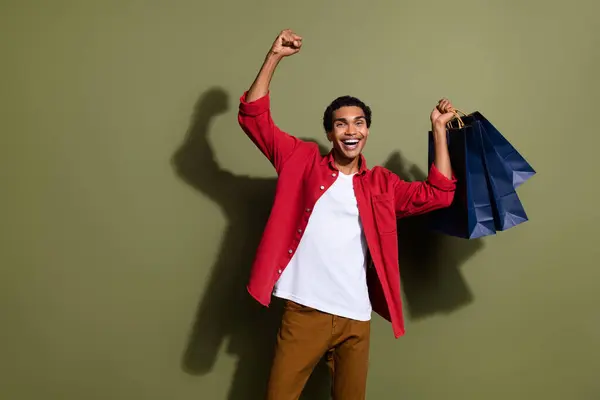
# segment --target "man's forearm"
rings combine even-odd
[[[434,162],[437,169],[445,176],[449,179],[453,178],[452,177],[452,170],[448,148],[446,132],[446,127],[433,127],[433,139],[434,143],[435,155]]]
[[[248,91],[246,98],[246,101],[250,102],[265,96],[268,93],[271,80],[275,70],[282,58],[282,57],[269,51],[258,74],[253,83]]]

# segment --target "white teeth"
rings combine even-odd
[[[343,143],[349,145],[353,145],[358,143],[358,140],[344,140]]]

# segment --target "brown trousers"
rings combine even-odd
[[[370,333],[370,321],[357,321],[321,312],[291,301],[285,301],[285,308],[278,334],[273,363],[268,384],[267,400],[297,400],[315,367],[324,355],[332,377],[332,399],[337,400],[364,400],[366,396],[366,387],[369,357]]]

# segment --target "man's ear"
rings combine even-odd
[[[326,132],[326,136],[329,142],[332,142],[333,140],[333,133],[331,132]]]

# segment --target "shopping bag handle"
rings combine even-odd
[[[464,127],[464,123],[462,119],[459,114],[463,114],[466,118],[468,116],[465,112],[459,109],[455,108],[454,109],[453,113],[455,117],[456,118],[453,118],[458,120],[459,128],[460,129]],[[451,127],[451,124],[452,120],[448,122],[448,126]]]

